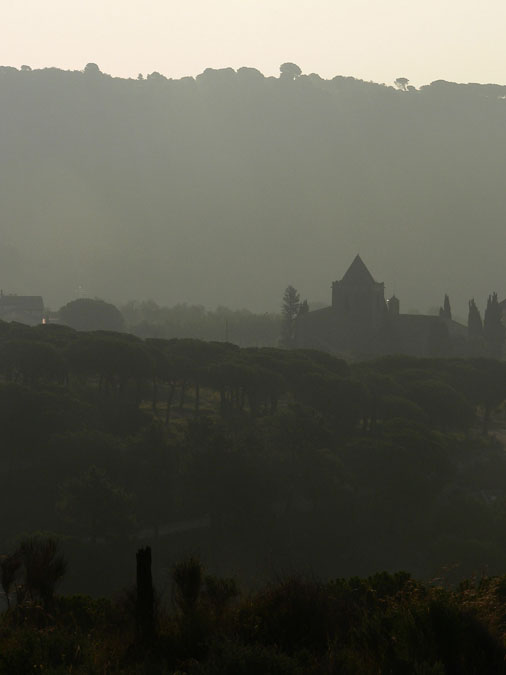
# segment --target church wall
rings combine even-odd
[[[388,354],[403,354],[421,357],[462,355],[464,347],[463,336],[467,329],[452,321],[446,323],[436,316],[413,315],[403,315],[399,313],[399,300],[393,296],[390,312],[384,297],[384,284],[375,281],[358,255],[342,279],[332,284],[332,303],[331,307],[306,314],[297,321],[298,326],[296,344],[300,347],[309,347],[337,354],[347,354],[362,358]]]

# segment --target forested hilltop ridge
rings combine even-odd
[[[0,262],[4,287],[11,292],[43,295],[50,306],[63,305],[82,287],[85,295],[105,297],[121,304],[133,298],[149,298],[166,305],[184,302],[272,311],[289,279],[309,300],[325,300],[329,281],[359,250],[384,279],[390,292],[395,284],[404,307],[430,308],[447,291],[459,315],[464,315],[469,297],[486,298],[492,289],[504,296],[502,236],[506,196],[503,187],[506,158],[506,86],[435,82],[415,90],[401,77],[396,88],[340,76],[327,80],[286,68],[280,78],[266,77],[253,68],[207,70],[197,77],[170,80],[155,72],[136,80],[112,78],[91,63],[82,71],[0,67],[2,223]]]

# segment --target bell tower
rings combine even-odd
[[[332,307],[340,321],[347,323],[357,331],[374,332],[383,326],[387,310],[384,295],[384,283],[376,282],[358,254],[341,280],[332,283]]]

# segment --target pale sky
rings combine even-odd
[[[408,77],[415,86],[439,79],[467,82],[487,82],[506,83],[506,0],[305,0],[105,0],[0,0],[0,65],[82,69],[88,61],[97,63],[103,72],[126,77],[158,71],[170,78],[198,74],[207,68],[254,66],[267,75],[277,75],[282,62],[295,61],[305,73],[316,72],[327,79],[337,75],[350,75],[368,80],[390,83],[398,76]]]

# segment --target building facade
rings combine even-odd
[[[0,320],[9,322],[13,321],[23,323],[29,325],[37,325],[43,323],[44,309],[44,304],[41,296],[29,296],[5,295],[0,291]]]
[[[298,348],[312,348],[351,358],[366,358],[389,354],[404,354],[416,356],[465,356],[467,352],[467,328],[446,316],[437,316],[400,313],[400,301],[394,296],[387,301],[383,282],[376,282],[358,254],[342,279],[333,283],[331,305],[325,308],[308,312],[298,317],[296,324],[295,343]]]

